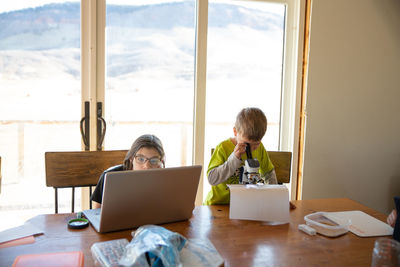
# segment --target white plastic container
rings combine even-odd
[[[316,230],[320,234],[331,237],[334,237],[342,235],[348,232],[351,221],[339,218],[329,215],[329,212],[317,212],[305,216],[304,218],[306,222],[306,224],[310,226]]]

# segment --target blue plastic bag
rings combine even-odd
[[[168,230],[162,227],[154,225],[146,225],[138,228],[134,233],[133,238],[129,244],[127,245],[125,253],[119,261],[119,265],[126,266],[143,267],[147,266],[156,267],[169,267],[182,266],[180,259],[180,253],[186,242],[186,238],[179,234]]]

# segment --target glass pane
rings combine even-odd
[[[208,29],[207,70],[206,134],[205,147],[205,170],[206,172],[211,155],[211,150],[220,142],[233,136],[233,127],[237,113],[244,107],[257,107],[263,110],[268,120],[268,127],[267,132],[262,141],[268,150],[278,150],[279,146],[280,113],[281,101],[282,77],[284,36],[285,5],[259,1],[255,2],[247,1],[225,1],[209,0]],[[208,193],[210,186],[205,178],[204,194]]]
[[[0,89],[0,155],[2,159],[2,181],[0,197],[0,217],[4,219],[7,212],[8,220],[0,220],[0,224],[13,219],[23,221],[39,213],[54,213],[54,189],[46,187],[44,153],[48,151],[65,150],[80,150],[80,136],[79,125],[81,105],[80,78],[80,1],[74,1],[36,1],[3,1],[0,7]],[[59,194],[60,212],[70,211],[71,191],[64,188]],[[80,204],[78,197],[76,202]]]
[[[106,55],[107,59],[106,70],[105,116],[107,124],[107,131],[105,139],[105,149],[129,149],[133,141],[139,136],[146,133],[155,134],[162,140],[166,154],[166,166],[190,165],[192,153],[193,98],[194,86],[195,1],[160,1],[156,4],[151,4],[152,1],[126,1],[108,0],[106,14]]]

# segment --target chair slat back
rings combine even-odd
[[[268,154],[274,166],[277,178],[278,184],[285,183],[290,183],[291,168],[292,152],[278,151],[268,151]]]
[[[127,150],[116,150],[112,151],[88,151],[66,152],[45,152],[46,178],[46,185],[50,187],[60,188],[67,187],[75,187],[92,186],[96,185],[102,172],[112,166],[117,165],[122,163],[127,152]]]

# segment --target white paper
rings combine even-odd
[[[29,236],[43,233],[44,232],[33,225],[29,223],[27,223],[23,224],[23,225],[5,230],[0,232],[0,243],[1,243]]]
[[[350,219],[351,221],[349,228],[350,231],[355,234],[362,237],[380,236],[393,235],[393,228],[387,224],[361,211],[356,210],[354,211],[332,212],[326,212],[326,217],[327,217],[335,222],[335,217],[342,219]],[[329,217],[330,214],[333,217]]]
[[[289,223],[289,195],[287,187],[283,185],[239,185],[228,185],[230,189],[230,219],[236,219],[255,220],[272,222],[285,223]]]

